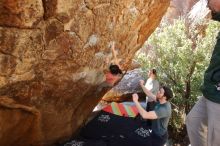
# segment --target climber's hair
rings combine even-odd
[[[111,64],[109,68],[109,70],[111,73],[111,74],[115,75],[122,74],[122,70],[120,69],[118,65],[115,65]]]

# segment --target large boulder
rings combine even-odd
[[[82,124],[103,95],[110,89],[104,86],[105,79],[103,71],[107,69],[113,57],[109,47],[112,42],[115,42],[117,55],[124,70],[131,68],[131,61],[135,53],[159,24],[169,5],[169,0],[1,0],[0,3],[0,107],[0,144],[5,146],[12,145],[20,146],[49,145],[65,140],[72,136]]]

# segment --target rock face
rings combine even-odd
[[[9,146],[7,145],[28,146],[51,145],[69,138],[80,127],[102,96],[106,93],[109,88],[104,87],[103,84],[105,79],[103,71],[107,69],[110,63],[106,60],[113,60],[109,45],[114,41],[116,45],[117,56],[121,61],[121,67],[125,70],[130,69],[131,61],[135,53],[158,25],[169,4],[169,0],[30,0],[1,0],[0,3],[0,107],[0,145]]]
[[[171,0],[171,2],[166,14],[165,17],[167,20],[171,21],[180,17],[180,16],[184,16],[187,15],[187,14],[191,9],[194,4],[200,0]]]

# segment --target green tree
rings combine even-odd
[[[164,83],[172,88],[175,96],[172,100],[173,105],[177,108],[177,112],[175,117],[171,119],[172,126],[176,127],[176,131],[180,130],[183,126],[184,122],[183,116],[188,113],[196,101],[198,96],[203,95],[200,91],[200,87],[203,81],[203,75],[206,68],[210,60],[212,50],[215,43],[217,33],[220,29],[220,25],[213,21],[209,20],[200,25],[193,28],[189,28],[184,19],[178,19],[173,22],[173,24],[162,23],[160,27],[153,33],[143,47],[149,49],[147,54],[142,51],[138,52],[136,56],[136,60],[141,64],[143,70],[146,70],[150,68],[156,68],[159,74],[159,78],[160,82]]]

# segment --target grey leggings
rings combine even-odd
[[[196,104],[195,105],[187,116],[186,123],[188,135],[191,143],[191,146],[220,146],[220,104],[210,101],[203,97],[200,97]]]

